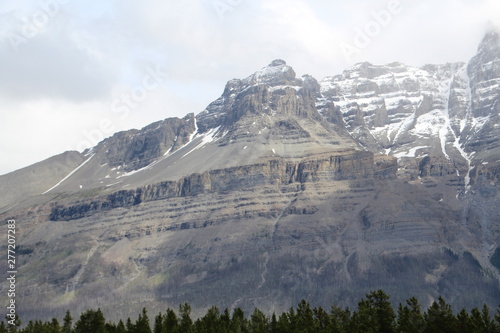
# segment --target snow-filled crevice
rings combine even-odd
[[[454,76],[452,76],[445,94],[446,103],[445,108],[443,113],[445,118],[445,122],[444,126],[440,129],[439,134],[440,139],[443,152],[448,160],[450,159],[446,151],[446,137],[447,133],[451,133],[453,137],[453,146],[460,154],[464,159],[466,161],[468,170],[464,177],[464,181],[466,189],[467,190],[470,184],[470,180],[471,162],[470,158],[463,148],[460,143],[460,136],[456,135],[451,126],[449,115],[449,98],[451,90],[451,86],[454,80]],[[469,79],[465,70],[462,75],[465,75],[466,87],[466,97],[469,102],[467,113],[470,109],[470,103],[471,99],[470,92]],[[463,130],[461,127],[461,132]]]
[[[70,177],[81,168],[95,156],[95,153],[93,153],[90,157],[81,164],[55,185],[46,191],[41,194],[45,194],[49,192],[58,186]]]
[[[201,142],[192,149],[186,153],[180,158],[182,158],[186,156],[195,150],[196,150],[211,142],[213,142],[221,127],[222,126],[218,126],[218,127],[210,129],[209,131],[204,133],[200,135],[201,139]]]
[[[455,77],[453,75],[447,83],[445,89],[441,90],[444,98],[444,108],[442,113],[444,117],[445,122],[438,132],[441,145],[441,149],[443,153],[447,160],[451,160],[446,150],[447,136],[449,132],[453,133],[450,123],[449,114],[449,98],[451,90],[451,86]]]

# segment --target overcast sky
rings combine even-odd
[[[324,77],[341,73],[344,69],[360,61],[382,64],[398,61],[417,66],[432,63],[467,61],[473,56],[486,30],[499,25],[500,7],[498,0],[355,0],[351,1],[329,0],[181,0],[17,0],[0,2],[0,175],[13,171],[67,150],[81,150],[118,131],[141,127],[164,118],[200,112],[221,94],[227,81],[233,78],[244,78],[278,58],[284,60],[293,67],[298,76],[309,73],[320,80]]]

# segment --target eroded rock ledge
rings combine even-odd
[[[280,158],[269,159],[256,164],[213,170],[202,173],[195,173],[176,181],[166,181],[129,190],[121,190],[108,195],[98,196],[91,199],[64,204],[55,203],[51,209],[50,221],[74,220],[90,216],[96,213],[106,211],[120,207],[129,207],[145,202],[178,197],[195,196],[199,194],[228,192],[240,189],[272,184],[279,185],[285,185],[295,183],[301,184],[311,182],[348,180],[353,179],[386,178],[395,177],[397,169],[397,159],[392,157],[379,157],[368,151],[345,150],[307,158],[297,163],[284,160]]]

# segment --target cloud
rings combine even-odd
[[[0,73],[0,97],[23,101],[28,100],[49,98],[62,99],[74,101],[85,101],[98,99],[108,95],[116,76],[108,62],[103,62],[79,44],[72,28],[65,29],[67,21],[62,15],[52,17],[46,12],[39,8],[32,15],[22,16],[17,13],[9,13],[4,20],[3,38],[0,43]],[[45,24],[37,24],[37,19]],[[11,23],[6,27],[6,21]]]
[[[392,16],[389,22],[348,60],[339,46],[343,43],[353,44],[357,33],[376,21],[374,14],[387,9],[392,0],[327,1],[315,0],[187,0],[183,1],[163,0],[64,1],[48,19],[26,43],[21,43],[16,53],[8,36],[21,33],[27,19],[30,23],[45,4],[61,0],[21,0],[0,3],[0,151],[11,158],[1,160],[0,174],[28,164],[70,147],[76,150],[85,139],[85,133],[99,127],[101,119],[109,119],[116,130],[141,127],[150,122],[173,116],[183,116],[189,112],[199,112],[222,93],[225,83],[232,78],[244,78],[277,58],[285,59],[298,75],[311,74],[319,80],[325,76],[338,74],[355,62],[368,61],[377,64],[399,61],[418,66],[428,63],[467,61],[475,52],[489,21],[500,26],[497,14],[500,10],[498,0],[445,0],[438,2],[427,0],[400,0],[401,12]],[[124,94],[128,94],[144,80],[148,67],[162,65],[166,74],[162,83],[124,117],[113,112],[112,104]],[[22,128],[31,133],[29,138],[23,135],[15,136],[15,128]],[[32,137],[40,138],[41,147],[35,147]]]
[[[10,49],[0,54],[0,71],[2,75],[0,79],[0,95],[13,99],[22,99],[57,98],[75,101],[83,101],[97,99],[107,95],[110,91],[114,74],[86,52],[79,49],[69,40],[63,37],[56,38],[48,35],[41,35],[26,44],[23,50],[14,56],[8,54]],[[3,47],[5,51],[5,43]]]

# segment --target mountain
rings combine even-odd
[[[100,307],[110,318],[136,314],[143,306],[154,312],[189,301],[196,313],[203,313],[209,306],[253,308],[279,312],[306,298],[316,305],[351,305],[370,290],[384,289],[396,304],[414,296],[430,303],[442,294],[456,309],[481,305],[485,302],[496,308],[500,301],[499,227],[500,133],[500,36],[490,31],[481,42],[476,55],[469,62],[417,67],[396,63],[381,66],[363,62],[320,81],[309,75],[299,77],[284,60],[276,60],[247,78],[229,80],[221,96],[200,113],[158,121],[142,129],[119,132],[82,153],[68,152],[0,177],[2,219],[16,219],[19,315],[23,318],[41,318]]]

